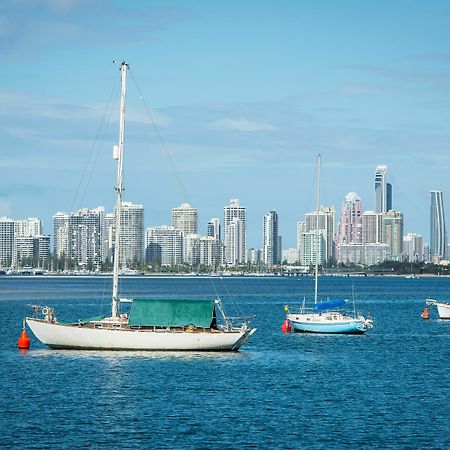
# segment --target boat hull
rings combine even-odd
[[[450,320],[450,304],[440,303],[436,303],[436,305],[440,319],[449,320]]]
[[[295,332],[297,332],[331,334],[363,334],[370,328],[364,319],[327,320],[320,315],[308,314],[302,314],[298,315],[294,314],[288,314],[287,317],[290,322],[292,327]]]
[[[81,326],[60,324],[32,318],[26,318],[27,324],[38,340],[52,349],[111,350],[166,351],[237,351],[246,342],[256,329],[247,329],[227,331],[204,331],[206,332],[136,330],[130,329],[113,329],[91,328]]]

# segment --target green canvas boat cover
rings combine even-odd
[[[163,299],[134,299],[132,305],[129,317],[128,325],[132,327],[143,326],[172,327],[180,327],[192,325],[196,327],[209,328],[216,323],[215,304],[215,300]]]

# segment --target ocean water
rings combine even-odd
[[[111,280],[106,278],[45,278],[0,276],[0,304],[1,308],[0,341],[0,445],[8,448],[100,448],[217,449],[266,448],[270,449],[393,448],[450,448],[449,416],[450,322],[439,321],[434,310],[430,321],[424,321],[419,317],[427,297],[450,298],[450,278],[359,278],[321,277],[320,292],[324,297],[349,297],[355,287],[358,309],[371,312],[375,319],[375,328],[363,336],[282,334],[283,305],[301,302],[313,290],[313,280],[307,277],[206,279],[200,278],[126,278],[122,283],[122,294],[132,296],[187,297],[220,295],[229,314],[257,315],[252,324],[259,329],[239,353],[172,353],[65,351],[48,350],[31,335],[31,349],[23,353],[16,348],[23,317],[29,313],[28,303],[53,305],[60,320],[72,320],[109,311]]]

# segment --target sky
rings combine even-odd
[[[278,212],[283,248],[296,246],[296,222],[315,209],[315,155],[322,154],[321,204],[335,207],[338,221],[345,194],[355,191],[362,199],[364,210],[374,209],[373,183],[376,165],[388,165],[388,180],[393,186],[393,207],[404,213],[405,232],[421,233],[428,243],[430,190],[443,190],[446,212],[450,214],[450,3],[443,1],[263,1],[211,1],[2,0],[0,7],[0,49],[3,61],[0,76],[0,215],[14,218],[41,217],[45,233],[52,234],[52,217],[56,212],[105,206],[107,212],[112,210],[116,169],[111,150],[118,140],[119,90],[120,66],[111,62],[125,60],[129,65],[124,171],[124,200],[145,205],[145,226],[171,224],[171,209],[187,201],[199,210],[199,233],[206,233],[206,222],[213,217],[223,218],[223,208],[234,197],[247,207],[247,247],[261,248],[263,215],[272,209]]]

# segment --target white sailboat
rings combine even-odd
[[[319,254],[319,221],[320,199],[320,165],[321,157],[317,154],[317,191],[315,249],[316,253],[315,262],[314,308],[309,308],[305,307],[305,303],[296,311],[289,309],[289,306],[285,306],[287,323],[297,332],[323,333],[334,334],[363,334],[369,329],[373,327],[373,320],[357,314],[353,300],[353,312],[346,312],[340,308],[346,306],[346,301],[342,300],[322,302],[318,302],[318,276]]]
[[[123,181],[123,162],[126,84],[128,64],[121,62],[121,92],[119,145],[114,147],[114,157],[117,161],[116,214],[114,261],[111,316],[81,321],[70,324],[60,323],[55,316],[54,309],[48,306],[33,306],[33,317],[26,317],[26,323],[37,338],[44,344],[53,349],[125,350],[148,350],[215,351],[237,351],[257,329],[250,327],[248,321],[242,320],[239,326],[234,326],[231,319],[226,316],[220,300],[134,299],[129,314],[121,314],[119,308],[121,303],[118,286],[119,276],[120,222],[122,203]],[[217,311],[221,314],[223,320],[217,321]]]
[[[437,308],[438,314],[440,319],[449,320],[450,318],[450,304],[448,303],[441,302],[433,299],[426,299],[426,304],[431,307],[435,306]]]

